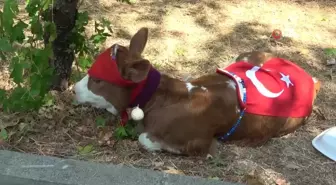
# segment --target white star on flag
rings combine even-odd
[[[284,74],[280,72],[281,76],[282,76],[281,79],[281,80],[285,82],[287,86],[287,88],[289,88],[289,84],[293,86],[294,86],[292,82],[290,81],[289,76],[290,75],[284,75]]]

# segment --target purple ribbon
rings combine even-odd
[[[134,107],[139,105],[139,108],[143,108],[150,99],[155,92],[159,85],[161,76],[160,72],[158,72],[155,68],[151,68],[151,69],[148,74],[146,84],[145,84],[143,89],[140,93],[135,99],[129,106],[130,107]]]

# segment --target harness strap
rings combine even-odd
[[[238,89],[237,89],[239,92],[239,86],[241,87],[241,91],[243,96],[242,98],[242,102],[245,106],[246,103],[247,95],[246,87],[244,81],[238,76],[231,72],[221,69],[221,72],[223,72],[230,75],[236,82],[238,86]],[[225,135],[219,136],[218,140],[224,141],[231,135],[235,132],[237,128],[240,124],[243,117],[245,113],[246,108],[244,105],[243,109],[241,109],[240,115],[237,121]]]

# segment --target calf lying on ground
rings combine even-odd
[[[305,119],[311,114],[314,101],[320,87],[320,82],[313,78],[298,66],[284,59],[275,57],[268,53],[254,51],[242,54],[237,58],[236,62],[225,68],[188,82],[181,81],[160,73],[145,59],[141,55],[147,42],[148,28],[141,28],[131,39],[129,49],[123,46],[115,44],[98,56],[97,60],[90,69],[85,77],[75,85],[76,100],[81,103],[88,103],[96,107],[106,109],[114,115],[124,113],[127,108],[138,106],[143,109],[145,116],[143,121],[144,130],[139,137],[140,144],[149,151],[157,151],[162,150],[177,154],[196,155],[205,155],[213,152],[215,142],[218,138],[224,141],[235,140],[252,140],[261,144],[273,137],[277,137],[292,132],[302,125]]]

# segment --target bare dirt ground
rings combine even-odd
[[[43,109],[38,113],[9,115],[0,112],[0,123],[10,125],[12,138],[5,148],[23,152],[71,158],[126,165],[188,175],[192,175],[257,185],[281,184],[304,185],[336,185],[336,164],[316,151],[311,144],[312,139],[324,130],[336,125],[336,81],[330,77],[330,67],[325,66],[327,58],[323,52],[323,48],[336,48],[336,2],[332,0],[309,1],[299,0],[294,1],[284,0],[257,0],[243,1],[223,0],[219,1],[211,0],[141,0],[132,5],[123,4],[110,0],[90,0],[82,2],[81,9],[89,11],[92,17],[105,17],[112,22],[114,34],[106,43],[106,47],[116,42],[126,44],[134,33],[141,27],[146,26],[150,31],[149,40],[144,55],[160,70],[179,78],[194,77],[210,72],[214,72],[216,68],[228,65],[239,53],[254,50],[271,51],[300,65],[313,75],[319,78],[323,84],[322,89],[318,97],[314,112],[308,124],[289,135],[274,139],[260,147],[254,148],[237,146],[233,144],[221,144],[219,157],[209,161],[202,158],[174,156],[169,154],[148,153],[139,148],[138,143],[130,140],[116,141],[112,135],[116,122],[108,113],[90,108],[72,105],[72,93],[68,91],[63,93],[54,93],[56,99],[54,105]],[[270,42],[269,37],[274,29],[281,29],[285,37],[277,44]],[[103,129],[96,127],[96,116],[108,117],[110,125]],[[9,88],[8,73],[2,71],[0,88]],[[93,145],[87,153],[79,152],[79,146]]]

